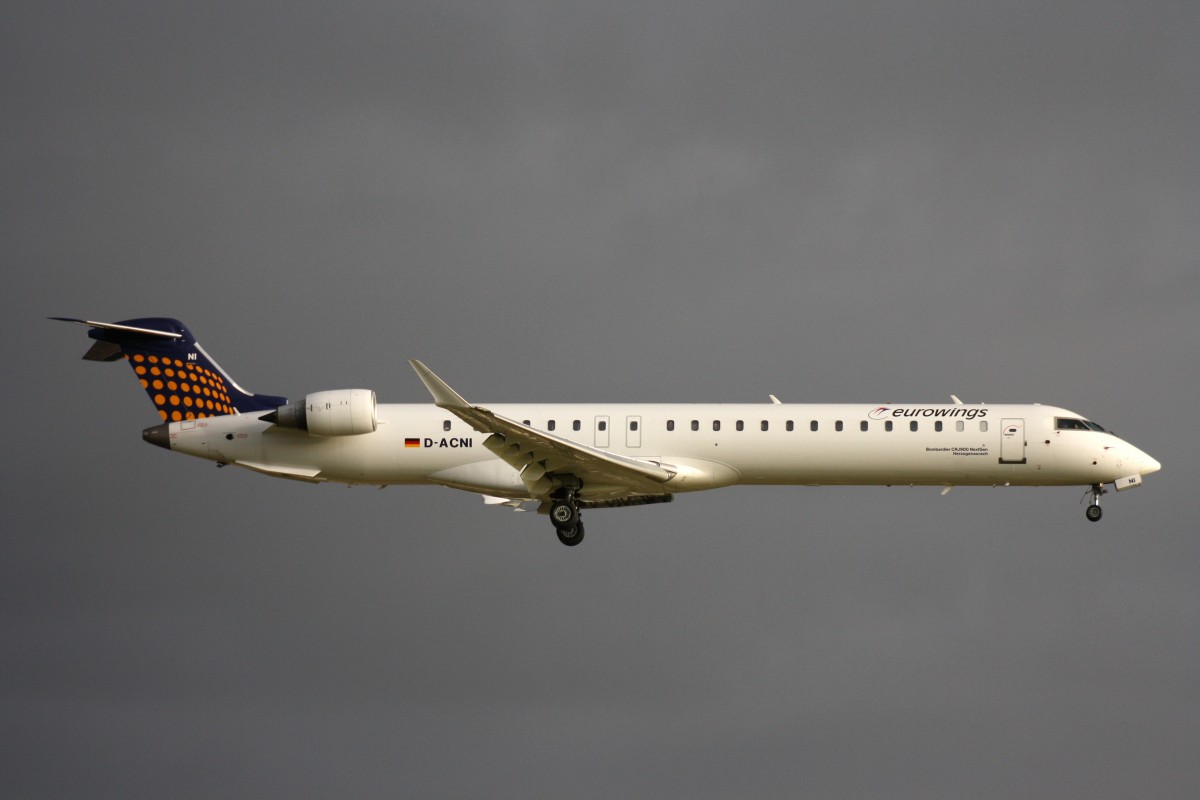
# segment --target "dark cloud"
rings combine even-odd
[[[1186,4],[922,4],[661,4],[633,11],[593,4],[112,5],[10,4],[0,29],[3,188],[0,222],[10,286],[2,300],[9,411],[18,421],[6,455],[0,592],[4,725],[0,785],[8,796],[483,796],[1190,796],[1197,781],[1198,516],[1186,485],[1197,442],[1190,420],[1200,299],[1195,10]],[[347,489],[278,482],[145,448],[137,432],[155,419],[123,367],[78,362],[84,330],[41,320],[50,313],[112,319],[164,314],[184,319],[243,386],[286,394],[365,384],[393,403],[427,400],[404,359],[420,356],[470,399],[573,401],[893,401],[947,398],[1060,403],[1113,427],[1165,464],[1140,490],[1112,497],[1101,525],[1086,523],[1073,490],[729,489],[650,508],[594,513],[584,547],[561,548],[543,519],[482,508],[477,497],[438,488]]]

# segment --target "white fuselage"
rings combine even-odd
[[[1057,428],[1059,418],[1084,419],[1071,411],[1044,405],[814,404],[487,404],[495,414],[589,447],[660,464],[674,475],[660,487],[663,494],[739,484],[970,485],[1097,485],[1158,470],[1158,461],[1107,431]],[[248,414],[169,423],[170,449],[283,477],[354,484],[440,484],[502,497],[530,497],[517,471],[483,447],[486,437],[451,413],[433,405],[380,404],[377,431],[360,435],[323,437],[270,424]],[[580,497],[618,496],[624,488],[584,484]]]

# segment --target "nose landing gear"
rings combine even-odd
[[[1100,520],[1102,516],[1102,510],[1100,506],[1100,497],[1107,492],[1101,484],[1094,484],[1088,491],[1085,496],[1090,493],[1091,497],[1091,503],[1087,508],[1085,513],[1088,520],[1094,522]]]

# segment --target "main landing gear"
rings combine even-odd
[[[584,539],[584,528],[580,516],[580,512],[572,491],[564,497],[553,500],[549,509],[549,514],[551,521],[555,528],[559,541],[566,546],[576,546]]]
[[[1101,484],[1094,484],[1088,491],[1091,496],[1091,503],[1087,508],[1085,513],[1088,520],[1094,522],[1100,520],[1102,516],[1102,510],[1100,506],[1100,497],[1107,492]]]

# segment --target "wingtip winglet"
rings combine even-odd
[[[466,400],[441,379],[419,360],[410,358],[409,363],[430,392],[436,405],[443,408],[471,408],[470,403]]]

